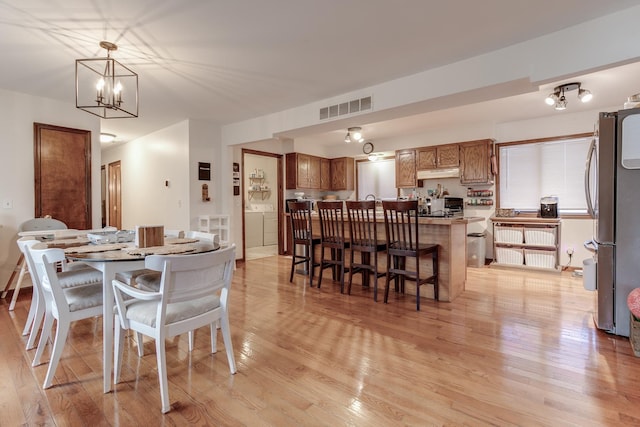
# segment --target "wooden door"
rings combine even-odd
[[[121,204],[121,162],[119,161],[108,164],[108,188],[109,210],[108,220],[109,226],[113,226],[120,230],[122,229]]]
[[[65,223],[69,228],[80,229],[91,229],[91,132],[86,130],[74,129],[38,123],[34,123],[34,141],[35,217],[42,217],[48,215]]]

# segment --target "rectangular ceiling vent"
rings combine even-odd
[[[366,97],[350,101],[321,108],[319,112],[319,116],[320,120],[325,120],[369,110],[372,108],[372,96]]]

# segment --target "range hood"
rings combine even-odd
[[[460,168],[442,168],[440,169],[435,169],[423,170],[417,171],[417,180],[430,179],[453,178],[460,178]]]

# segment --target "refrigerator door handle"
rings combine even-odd
[[[596,145],[596,138],[593,138],[590,144],[586,160],[584,181],[585,187],[585,194],[587,205],[587,210],[592,219],[596,217],[594,202],[591,196],[591,175],[592,165],[595,156],[595,161],[597,164]]]
[[[591,252],[596,253],[597,253],[598,246],[596,242],[593,240],[586,240],[583,245],[585,249]]]

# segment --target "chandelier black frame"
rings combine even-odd
[[[102,57],[76,60],[75,70],[76,90],[76,107],[104,119],[121,118],[133,118],[138,117],[138,75],[130,69],[114,59],[110,57],[111,52],[117,50],[117,44],[101,40],[100,47],[107,50],[107,57]]]

